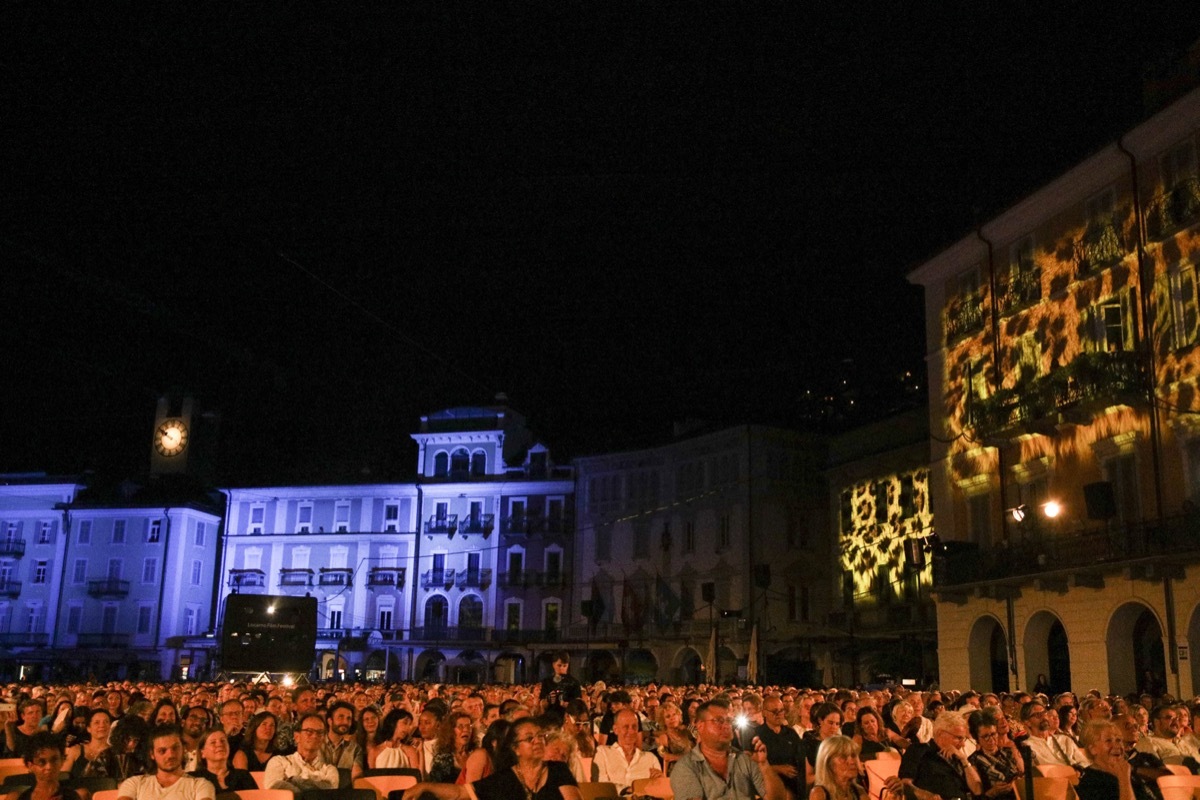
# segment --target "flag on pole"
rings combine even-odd
[[[758,625],[756,621],[753,627],[750,642],[747,663],[747,681],[754,686],[758,683],[758,650],[759,646],[758,637]]]
[[[666,628],[677,620],[681,607],[681,600],[660,573],[656,577],[656,588],[655,621],[659,628]]]
[[[705,664],[707,675],[707,681],[710,683],[717,683],[718,679],[717,670],[717,628],[714,624],[711,629],[710,637]]]

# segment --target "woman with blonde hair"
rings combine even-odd
[[[860,746],[851,738],[839,734],[823,739],[817,752],[813,786],[808,800],[866,800],[867,792],[858,782],[861,765],[859,759]]]

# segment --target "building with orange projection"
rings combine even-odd
[[[1132,692],[1153,684],[1185,697],[1200,691],[1200,662],[1189,646],[1200,643],[1200,303],[1196,267],[1200,257],[1200,182],[1196,173],[1200,141],[1200,91],[1196,89],[917,268],[909,279],[925,288],[930,398],[930,489],[940,542],[933,555],[941,683],[980,689],[1028,688],[1043,678],[1051,687]]]

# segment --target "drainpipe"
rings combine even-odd
[[[993,386],[996,391],[1001,387],[1001,376],[1000,323],[998,293],[999,289],[995,267],[994,250],[994,243],[984,236],[980,225],[975,231],[976,237],[987,246],[988,282],[991,300],[991,323],[993,364],[992,375]],[[1007,540],[1006,521],[1004,511],[1007,501],[1007,479],[1004,447],[997,444],[998,484],[1000,497],[999,532]],[[1007,640],[1009,668],[1015,686],[1018,678],[1015,632],[1015,617],[1011,596],[1006,603]]]
[[[159,646],[164,605],[166,578],[168,562],[170,534],[171,530],[170,507],[164,507],[163,556],[161,579],[159,583],[159,593],[158,604],[159,612],[156,616],[154,640],[155,650]]]
[[[415,625],[418,605],[417,591],[421,574],[419,569],[421,530],[423,522],[423,490],[420,484],[422,475],[418,474],[416,482],[417,502],[416,515],[417,523],[414,535],[414,545],[412,559],[412,575],[409,581],[411,595],[409,627],[410,639],[412,630]],[[409,650],[408,666],[409,680],[414,680],[413,671],[415,663],[411,646]]]
[[[62,533],[64,541],[60,570],[59,589],[59,597],[64,594],[63,589],[66,585],[65,578],[70,549],[70,535],[71,523],[69,507],[63,507],[62,512]],[[50,631],[50,646],[53,650],[58,647],[58,639],[59,619],[56,612],[55,622]]]
[[[1153,309],[1151,304],[1152,282],[1145,251],[1146,242],[1144,212],[1141,203],[1136,156],[1125,146],[1122,135],[1116,142],[1117,149],[1128,158],[1135,220],[1137,258],[1142,339],[1146,344],[1145,363],[1147,371],[1145,385],[1149,407],[1150,438],[1156,518],[1161,522],[1164,516],[1161,477],[1161,425],[1156,393],[1157,378],[1156,374],[1154,344],[1150,319]],[[1163,577],[1164,608],[1166,613],[1168,662],[1171,673],[1175,676],[1175,693],[1180,694],[1177,632],[1176,627],[1172,578],[1169,574]]]

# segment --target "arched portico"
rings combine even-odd
[[[703,671],[702,666],[702,659],[698,651],[691,647],[684,647],[677,652],[672,662],[673,682],[684,685],[696,685],[702,682]]]
[[[445,655],[435,650],[425,650],[417,657],[414,668],[415,680],[439,682],[442,680],[441,671],[441,665],[446,659]]]
[[[1008,648],[1006,635],[1000,621],[990,614],[979,617],[973,625],[969,636],[968,655],[970,686],[976,690],[996,692],[1009,690]]]
[[[625,659],[625,679],[627,683],[644,684],[654,681],[657,677],[658,665],[657,659],[651,651],[639,648],[627,651]]]
[[[1145,603],[1136,600],[1122,604],[1110,617],[1106,635],[1106,644],[1109,678],[1109,691],[1119,694],[1127,694],[1141,690],[1142,675],[1151,674],[1160,686],[1165,686],[1166,665],[1162,625],[1154,611]]]
[[[1024,657],[1024,681],[1027,688],[1032,689],[1039,675],[1046,675],[1054,693],[1070,690],[1071,686],[1070,655],[1068,639],[1061,619],[1052,611],[1042,610],[1033,614],[1026,623],[1023,641]]]

